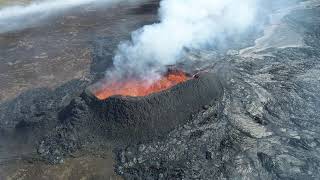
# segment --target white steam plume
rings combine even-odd
[[[139,0],[46,0],[44,1],[40,1],[25,5],[20,5],[4,7],[5,8],[0,9],[0,33],[22,29],[26,28],[30,26],[34,25],[47,18],[51,15],[56,13],[60,13],[71,8],[87,5],[95,3],[101,3],[105,5],[114,3],[127,2],[135,2]]]
[[[143,78],[150,79],[151,77],[155,78],[159,77],[159,72],[164,71],[165,66],[175,64],[181,57],[185,49],[199,49],[212,45],[215,39],[219,39],[235,33],[239,33],[244,30],[253,23],[255,15],[256,5],[256,0],[243,0],[239,1],[229,0],[162,0],[159,8],[160,23],[145,26],[132,33],[132,40],[120,44],[114,58],[114,69],[106,73],[107,79],[119,79],[127,77],[138,76],[138,78]]]

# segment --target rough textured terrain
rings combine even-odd
[[[50,166],[37,160],[37,147],[41,138],[57,125],[59,112],[67,106],[72,99],[79,96],[92,81],[102,76],[106,68],[111,64],[110,57],[120,41],[128,38],[130,32],[145,24],[153,23],[156,19],[157,1],[150,1],[145,4],[120,5],[112,7],[94,6],[81,7],[58,15],[51,18],[43,24],[20,31],[0,34],[0,59],[1,63],[0,69],[0,179],[41,179],[42,172],[46,172],[45,176],[51,179],[57,176],[58,171],[50,171]],[[70,160],[70,167],[76,166],[66,170],[74,174],[83,171],[92,166],[92,174],[82,174],[82,177],[91,177],[104,168],[108,170],[100,176],[107,178],[114,175],[112,164],[114,162],[111,153],[107,159],[102,154],[101,163],[101,167],[94,166],[94,161],[90,160],[92,153],[88,153],[88,162],[80,159]],[[77,176],[72,177],[67,173],[60,179],[82,179]],[[58,169],[67,168],[63,165],[56,165]],[[37,167],[37,171],[33,171],[31,167]],[[19,176],[12,175],[19,171]],[[79,161],[83,166],[77,166]],[[110,152],[110,148],[103,149]]]
[[[153,140],[166,134],[179,125],[188,122],[194,113],[196,113],[205,106],[209,104],[215,104],[222,97],[223,91],[220,81],[217,79],[215,74],[201,74],[201,75],[184,83],[178,85],[166,91],[144,97],[112,97],[102,101],[84,92],[80,97],[73,100],[64,110],[60,112],[60,122],[56,128],[46,138],[41,141],[38,151],[43,158],[53,163],[59,163],[66,156],[74,152],[83,145],[103,142],[110,142],[116,147],[119,145],[124,146],[129,143],[129,144]]]
[[[242,35],[239,39],[232,37],[226,46],[218,46],[211,50],[190,52],[186,58],[186,64],[178,64],[186,68],[203,69],[214,74],[213,78],[218,80],[223,90],[220,97],[214,100],[215,96],[201,101],[192,111],[187,111],[192,115],[186,118],[181,115],[175,124],[169,124],[166,119],[157,119],[165,129],[159,136],[152,136],[139,126],[135,126],[144,138],[135,139],[124,132],[122,127],[128,125],[121,123],[127,114],[121,107],[122,102],[132,112],[132,107],[116,97],[103,103],[94,101],[83,91],[90,83],[99,78],[111,61],[113,50],[116,44],[127,37],[129,30],[155,20],[156,3],[122,10],[112,9],[118,13],[104,21],[104,13],[97,13],[104,23],[93,25],[96,29],[81,26],[66,28],[65,21],[57,21],[58,32],[76,32],[80,28],[84,32],[72,40],[62,40],[73,36],[65,35],[60,40],[46,45],[36,32],[45,32],[51,28],[44,26],[37,31],[19,32],[0,36],[0,59],[8,63],[0,68],[0,78],[7,76],[17,81],[4,78],[4,85],[0,86],[4,102],[0,106],[0,178],[15,179],[40,179],[44,177],[59,179],[104,179],[116,176],[112,168],[115,163],[116,173],[126,179],[320,179],[320,114],[319,110],[320,102],[320,1],[314,0],[301,3],[293,1],[284,7],[272,6],[273,19],[265,23],[266,17],[261,16],[261,24],[268,24],[263,33],[256,29],[251,30]],[[14,59],[29,58],[32,66],[39,67],[37,63],[44,64],[44,70],[38,72],[49,72],[45,69],[52,65],[49,61],[38,61],[32,56],[41,52],[35,51],[28,57],[27,49],[22,52],[14,39],[28,38],[25,42],[33,42],[34,49],[54,45],[61,47],[69,47],[73,50],[61,54],[59,49],[51,51],[65,59],[56,64],[59,70],[54,72],[54,80],[39,81],[38,76],[22,76],[29,68],[23,64],[29,61],[23,60],[12,64]],[[108,107],[114,107],[112,101],[122,101],[116,106],[121,114],[112,113]],[[57,36],[52,29],[45,37],[55,40]],[[72,42],[82,44],[78,51],[68,45]],[[32,82],[42,87],[50,87],[23,91],[33,87]],[[91,53],[82,56],[75,52],[87,52],[89,42]],[[79,20],[88,18],[86,22],[92,22],[89,15],[83,15]],[[185,92],[174,96],[178,99],[191,97],[183,96]],[[75,66],[60,71],[61,67],[67,67],[69,62]],[[141,122],[138,116],[130,125]],[[196,88],[207,88],[205,84],[198,84]],[[113,150],[116,162],[114,163],[110,150]],[[144,103],[138,108],[146,108],[148,103]],[[150,124],[146,123],[146,129],[150,132]],[[76,20],[78,16],[65,16]],[[23,92],[19,97],[14,96],[19,92]],[[157,100],[160,104],[166,98]],[[14,54],[15,50],[19,50],[20,54]],[[281,1],[269,1],[276,4]],[[76,72],[83,72],[79,77]],[[8,40],[13,46],[8,46]],[[157,111],[151,108],[146,110]],[[42,56],[48,60],[53,59]]]
[[[164,141],[154,142],[127,147],[118,153],[118,173],[129,179],[260,179],[320,179],[320,147],[319,106],[320,100],[319,88],[320,67],[319,40],[320,6],[307,9],[298,9],[293,11],[283,19],[283,23],[288,25],[302,37],[306,46],[302,47],[270,48],[258,53],[260,58],[253,58],[237,56],[230,56],[220,60],[219,64],[220,78],[224,80],[225,94],[220,104],[213,106],[197,115],[191,122],[172,131]]]

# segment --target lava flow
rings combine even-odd
[[[149,81],[137,80],[131,79],[133,80],[128,80],[120,82],[118,82],[106,83],[102,85],[100,84],[98,88],[93,88],[96,90],[92,90],[93,93],[98,99],[103,100],[115,95],[128,96],[136,97],[139,96],[146,96],[150,94],[162,91],[170,88],[191,78],[185,73],[181,71],[170,71],[167,73],[157,81],[150,83]]]

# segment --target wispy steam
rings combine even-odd
[[[16,6],[11,6],[0,9],[0,33],[22,29],[39,23],[43,20],[47,18],[51,15],[56,13],[60,13],[71,8],[74,8],[95,3],[109,4],[123,2],[134,2],[138,0],[44,0],[46,1],[41,1],[33,3],[23,6],[22,5]]]
[[[229,0],[162,0],[159,8],[160,23],[145,26],[132,33],[132,40],[120,44],[114,58],[114,69],[106,73],[107,78],[115,79],[135,76],[139,78],[145,78],[150,79],[150,77],[157,78],[160,73],[165,70],[165,66],[177,63],[184,53],[185,49],[199,49],[213,45],[214,40],[222,38],[235,33],[238,33],[246,29],[253,21],[255,16],[256,4],[255,0],[243,0],[239,1]]]

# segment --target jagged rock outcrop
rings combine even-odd
[[[179,125],[188,122],[192,117],[192,115],[196,113],[205,106],[209,104],[214,104],[221,100],[223,93],[222,85],[215,73],[201,73],[194,78],[167,90],[144,97],[125,97],[117,96],[111,97],[105,100],[99,100],[87,91],[83,93],[80,97],[74,99],[65,109],[60,112],[60,123],[40,144],[38,152],[46,159],[54,163],[60,162],[63,157],[69,154],[87,142],[93,141],[97,138],[125,144],[129,143],[150,141],[164,136]]]

